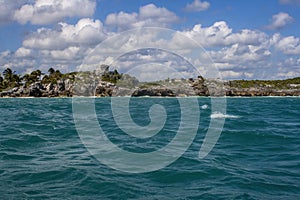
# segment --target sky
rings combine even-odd
[[[221,75],[223,79],[280,79],[300,77],[300,0],[255,0],[249,1],[241,0],[147,0],[9,0],[0,0],[0,71],[9,67],[21,74],[27,73],[33,70],[39,69],[46,73],[50,66],[63,72],[76,70],[93,51],[101,46],[103,55],[109,50],[105,44],[111,47],[118,43],[119,46],[114,46],[115,50],[122,49],[122,53],[128,55],[122,65],[132,65],[135,60],[140,66],[148,62],[148,66],[157,72],[171,65],[183,65],[184,61],[180,62],[174,56],[173,51],[187,60],[204,74],[209,70],[204,70],[199,58],[186,55],[187,51],[195,53],[197,48],[203,49]],[[160,48],[165,47],[167,51],[155,51],[151,50],[137,51],[132,55],[133,47],[126,49],[129,41],[120,42],[127,34],[146,27],[159,27],[170,39],[164,41],[160,38],[153,39],[158,33],[147,30],[137,36],[143,45],[138,47],[156,46]],[[112,60],[112,55],[105,57],[101,57],[96,61],[105,64]],[[189,41],[196,41],[198,48],[193,46]],[[151,63],[160,61],[159,66]],[[112,44],[105,43],[108,39]],[[152,33],[148,37],[145,33]],[[137,62],[143,58],[143,62]],[[109,39],[115,37],[114,41]]]

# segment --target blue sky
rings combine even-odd
[[[65,72],[76,68],[93,48],[106,39],[116,34],[133,28],[148,27],[159,27],[168,28],[181,33],[202,45],[212,59],[215,65],[220,71],[224,79],[280,79],[300,76],[300,0],[258,0],[248,1],[226,0],[121,0],[16,0],[0,0],[0,70],[10,67],[20,73],[25,73],[35,69],[40,69],[46,72],[50,66]]]

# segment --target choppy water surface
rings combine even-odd
[[[40,199],[44,198],[65,199],[300,199],[300,98],[271,98],[227,98],[227,114],[215,113],[210,113],[210,98],[198,98],[199,104],[201,121],[198,133],[193,143],[180,159],[165,168],[158,171],[139,174],[130,174],[114,170],[102,164],[90,154],[82,143],[76,131],[72,114],[72,98],[42,99],[0,99],[0,193],[1,199]],[[160,103],[166,108],[168,116],[164,128],[160,133],[149,139],[135,139],[123,133],[117,128],[110,110],[110,98],[97,98],[96,103],[97,115],[102,128],[107,134],[108,138],[120,147],[126,150],[140,153],[154,151],[166,145],[175,135],[180,123],[180,110],[176,98],[135,98],[131,100],[131,116],[138,125],[147,125],[150,121],[148,114],[149,107],[154,103]],[[226,118],[224,128],[218,143],[205,159],[199,160],[198,153],[211,118]]]

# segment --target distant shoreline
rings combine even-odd
[[[143,96],[158,97],[189,97],[193,96],[216,97],[220,96],[233,97],[251,97],[272,96],[276,97],[285,96],[300,96],[300,77],[283,80],[232,80],[226,81],[218,79],[206,79],[201,76],[196,78],[182,79],[168,79],[152,82],[141,82],[136,78],[127,74],[120,74],[117,70],[109,71],[109,66],[105,65],[100,65],[99,71],[87,72],[74,72],[63,74],[58,70],[51,68],[48,71],[48,75],[43,74],[39,69],[23,76],[17,75],[8,67],[3,73],[4,78],[0,77],[0,97],[30,98],[35,97],[44,98],[83,96],[109,97],[110,96],[130,96],[139,97]]]
[[[92,98],[96,99],[113,98],[137,98],[135,99],[141,98],[139,99],[146,98],[153,98],[158,99],[156,98],[166,99],[171,98],[169,99],[178,98],[197,98],[201,99],[201,98],[205,99],[212,98],[228,98],[232,99],[237,98],[235,99],[242,98],[244,99],[249,98],[291,98],[300,98],[300,96],[221,96],[217,97],[207,96],[196,96],[178,97],[170,97],[166,96],[166,97],[157,96],[153,96],[149,97],[145,96],[136,97],[130,96],[111,96],[101,97],[97,96],[81,97],[68,97],[64,96],[50,97],[11,97],[5,96],[7,97],[0,97],[0,99],[64,99],[83,98]]]

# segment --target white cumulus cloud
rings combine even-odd
[[[33,54],[30,52],[31,55],[27,54],[30,53],[25,49],[19,48],[16,53],[10,52],[11,51],[6,51],[0,52],[0,71],[1,71],[7,68],[11,68],[19,73],[24,71],[29,68],[37,68],[37,61],[34,59],[32,59]]]
[[[290,36],[279,39],[278,41],[275,45],[275,47],[281,51],[285,54],[289,54],[300,55],[300,39],[293,36]]]
[[[27,0],[0,0],[0,23],[8,23],[12,21],[13,19],[14,14],[15,10],[16,10],[22,6],[26,1]]]
[[[213,23],[213,25],[208,27],[204,27],[200,24],[195,25],[190,31],[181,32],[185,35],[193,39],[203,46],[207,47],[226,46],[238,43],[242,44],[253,45],[259,45],[265,42],[267,37],[265,33],[257,31],[246,29],[242,30],[239,32],[233,32],[231,28],[227,24],[225,21],[221,21]]]
[[[250,45],[233,44],[232,46],[223,48],[220,50],[214,51],[210,51],[209,53],[214,61],[219,62],[228,62],[243,65],[251,61],[258,61],[267,59],[271,54],[269,50],[261,48],[262,49],[257,49],[257,47],[254,47]]]
[[[175,13],[174,13],[163,7],[157,7],[157,6],[153,4],[149,4],[139,8],[139,12],[127,13],[122,11],[118,13],[112,13],[107,16],[105,21],[106,25],[110,26],[115,27],[119,30],[123,30],[133,28],[149,26],[168,27],[171,23],[175,22],[179,19],[178,18]]]
[[[33,52],[31,49],[23,48],[25,47],[21,47],[15,52],[15,56],[18,57],[22,58],[27,57],[28,57],[32,56]]]
[[[281,12],[272,16],[271,24],[267,26],[267,28],[272,30],[276,30],[280,29],[293,22],[295,20],[287,13]]]
[[[84,18],[79,20],[77,24],[73,25],[65,23],[59,23],[60,27],[58,30],[54,30],[46,28],[40,28],[35,32],[30,34],[23,42],[23,46],[29,48],[37,49],[60,50],[64,49],[70,46],[91,46],[96,45],[104,39],[106,38],[106,34],[103,28],[103,23],[99,20],[93,20],[88,18]]]
[[[69,62],[72,60],[76,60],[76,57],[80,56],[78,54],[80,51],[80,47],[76,47],[72,46],[62,50],[58,50],[46,51],[48,50],[42,51],[43,55],[48,57],[49,56],[54,59],[59,60],[65,60]]]
[[[210,3],[206,1],[203,1],[203,2],[200,0],[195,0],[191,3],[188,3],[185,8],[186,11],[193,12],[205,11],[206,10],[210,7]]]
[[[13,18],[17,21],[22,24],[26,24],[28,22],[39,25],[48,24],[58,22],[62,20],[67,17],[88,17],[93,15],[96,7],[96,3],[95,0],[38,0],[31,4],[25,4],[19,9],[15,11]]]

